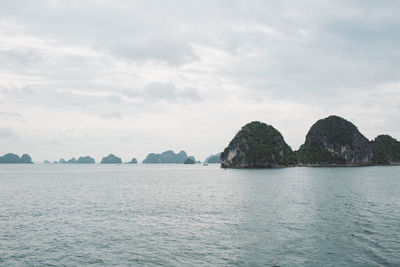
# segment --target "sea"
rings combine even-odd
[[[124,165],[34,164],[30,165],[0,165],[0,266],[400,266],[400,166],[348,167],[321,168],[315,167],[296,167],[276,169],[222,169],[217,165]]]

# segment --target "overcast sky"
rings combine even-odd
[[[177,152],[183,150],[201,160],[224,149],[237,131],[247,122],[258,120],[272,125],[282,133],[286,141],[295,150],[304,142],[307,131],[316,120],[335,114],[352,121],[367,138],[371,139],[384,132],[400,140],[400,1],[231,1],[126,1],[108,0],[84,1],[0,0],[0,155],[9,152],[30,154],[34,161],[53,160],[89,155],[98,160],[112,152],[127,161],[136,156],[141,161],[150,152],[158,153],[171,149]]]

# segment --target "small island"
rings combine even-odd
[[[380,165],[400,165],[400,142],[393,138],[389,135],[378,135],[371,143],[373,154],[373,160],[375,164]]]
[[[77,163],[80,164],[93,164],[95,163],[95,159],[89,156],[82,156],[78,158]]]
[[[147,156],[142,162],[142,163],[147,164],[168,164],[172,163],[179,164],[183,164],[188,157],[187,153],[184,151],[180,151],[179,153],[175,153],[171,149],[160,154],[151,153],[147,155]],[[196,162],[195,158],[192,156],[188,156],[195,162]]]
[[[58,161],[54,161],[55,164],[59,163],[62,164],[94,164],[95,162],[95,161],[92,157],[88,156],[80,156],[77,161],[75,157],[74,157],[68,160],[67,161],[62,158],[57,162]]]
[[[329,116],[329,117],[319,120],[312,126],[307,134],[305,142],[296,153],[300,164],[308,166],[363,166],[372,164],[373,152],[369,140],[363,135],[359,131],[355,125],[348,121],[338,116]]]
[[[221,154],[221,167],[226,168],[270,168],[294,166],[319,166],[323,167],[338,166],[360,166],[383,165],[400,165],[400,142],[388,135],[380,135],[370,142],[358,129],[354,124],[338,116],[333,115],[319,120],[310,128],[306,136],[305,143],[301,145],[298,151],[292,151],[290,147],[286,144],[281,134],[273,127],[264,123],[256,121],[247,124],[239,131]]]
[[[195,162],[192,158],[188,157],[184,162],[183,164],[195,164]]]
[[[136,158],[132,158],[131,161],[124,163],[127,164],[137,164],[138,162]]]
[[[220,159],[221,153],[216,153],[218,154],[211,155],[204,160],[204,163],[211,164],[218,164],[220,163]]]
[[[33,164],[31,157],[27,154],[23,154],[20,158],[19,155],[11,153],[8,153],[0,157],[0,164]]]
[[[296,164],[296,157],[289,145],[287,145],[281,133],[272,126],[258,121],[254,121],[242,127],[222,153],[220,158],[221,162],[221,167],[226,168],[271,168],[292,166]]]
[[[103,164],[122,164],[122,162],[121,158],[118,157],[113,154],[109,154],[107,157],[103,157],[100,163]]]

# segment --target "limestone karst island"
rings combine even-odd
[[[298,166],[360,166],[383,165],[400,165],[400,142],[391,136],[382,134],[370,141],[362,134],[354,124],[338,116],[333,115],[319,120],[309,129],[304,142],[297,151],[293,151],[279,131],[272,126],[258,121],[251,122],[242,127],[222,153],[212,154],[204,160],[204,165],[220,163],[222,168],[274,168]],[[168,150],[159,154],[150,152],[141,163],[146,164],[193,164],[200,163],[194,156],[190,156],[183,150],[178,153]],[[17,154],[9,153],[0,158],[0,164],[33,164],[31,157],[27,154],[23,154],[20,158]],[[95,164],[95,159],[89,156],[81,156],[77,159],[74,157],[68,160],[62,158],[52,163],[68,164]],[[101,159],[100,164],[122,164],[122,159],[112,153]],[[127,164],[138,164],[138,159],[132,158]],[[51,163],[45,159],[44,163]]]
[[[354,124],[338,116],[331,116],[317,121],[311,128],[306,136],[305,143],[300,147],[298,151],[293,151],[285,141],[281,133],[272,126],[261,122],[255,121],[247,124],[237,133],[229,144],[220,155],[221,167],[226,168],[270,168],[296,166],[359,166],[382,165],[395,165],[400,164],[400,142],[388,135],[381,135],[370,141],[361,133]]]

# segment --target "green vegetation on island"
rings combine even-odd
[[[80,164],[93,164],[95,163],[95,159],[94,159],[89,156],[82,156],[78,158],[77,163]]]
[[[130,162],[126,162],[125,164],[137,164],[138,162],[136,158],[132,158]]]
[[[11,153],[8,153],[0,157],[0,164],[33,164],[31,157],[27,154],[23,154],[20,158],[19,155]]]
[[[195,164],[195,162],[192,158],[188,157],[184,162],[183,164]]]
[[[344,165],[348,166],[371,165],[372,163],[372,148],[367,138],[362,135],[354,124],[338,116],[330,116],[328,117],[317,121],[310,129],[306,137],[305,142],[296,153],[298,161],[298,163],[305,165],[330,166]]]
[[[378,135],[371,143],[373,154],[373,160],[375,164],[381,165],[385,165],[400,164],[400,142],[388,135]]]
[[[95,160],[89,156],[80,156],[77,161],[75,157],[74,157],[70,159],[67,161],[62,158],[57,162],[58,161],[54,161],[54,163],[67,164],[94,164],[95,162]]]
[[[286,144],[283,137],[280,132],[270,125],[258,121],[254,121],[242,127],[229,144],[221,154],[221,167],[228,168],[266,168],[292,166],[296,164],[296,157],[290,146]]]
[[[113,154],[109,154],[107,157],[103,157],[101,161],[101,164],[121,164],[122,162],[121,158],[118,157]]]
[[[169,163],[182,164],[188,157],[188,156],[185,151],[181,151],[177,154],[172,151],[171,149],[160,154],[151,153],[147,155],[146,159],[143,160],[142,163],[147,164],[162,164]]]
[[[219,165],[220,161],[221,153],[218,153],[214,155],[211,155],[204,160],[204,163],[210,164],[214,164],[218,163]]]
[[[76,161],[75,157],[72,158],[65,163],[69,164],[73,164],[77,163],[77,159]]]

